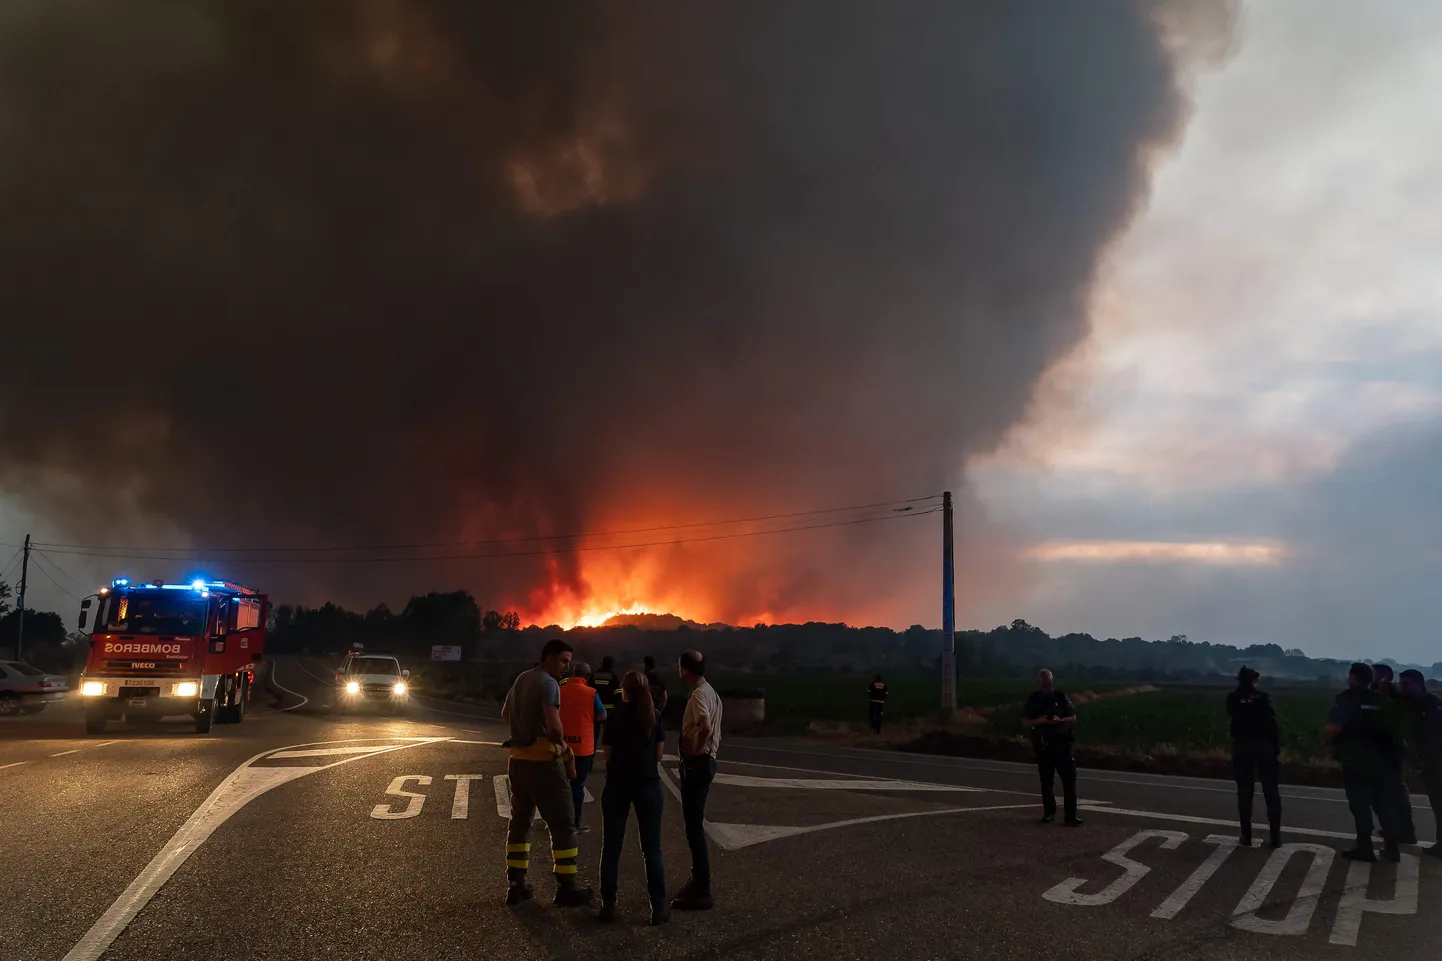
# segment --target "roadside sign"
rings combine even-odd
[[[462,648],[458,646],[436,645],[431,647],[431,659],[434,661],[460,661],[462,658]]]

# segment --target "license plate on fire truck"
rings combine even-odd
[[[122,686],[129,687],[146,687],[155,686],[156,680],[149,678],[127,678],[122,680]]]

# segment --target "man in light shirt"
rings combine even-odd
[[[709,854],[704,827],[707,796],[716,772],[716,755],[720,741],[722,707],[720,698],[705,678],[705,659],[700,652],[692,650],[681,655],[678,665],[680,679],[691,691],[683,714],[680,746],[681,762],[681,790],[685,828],[692,859],[691,877],[671,905],[676,910],[709,910],[712,906]]]

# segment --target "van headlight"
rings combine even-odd
[[[196,682],[181,682],[176,685],[175,692],[176,696],[181,697],[192,697],[198,695],[198,686]]]
[[[345,690],[347,694],[357,694],[360,690],[360,683],[355,681],[351,681],[346,684]]]
[[[101,696],[105,693],[105,685],[99,681],[85,681],[81,687],[81,695],[86,697]]]
[[[397,682],[393,687],[393,693],[396,695],[405,695],[407,692],[407,686],[405,682]]]

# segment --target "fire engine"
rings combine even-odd
[[[87,734],[102,734],[108,721],[123,718],[132,725],[149,726],[167,715],[193,716],[197,733],[209,733],[213,724],[242,722],[263,654],[268,597],[252,589],[223,580],[196,580],[187,584],[137,583],[119,577],[107,588],[81,601],[80,631],[91,625],[89,658],[80,680]]]

